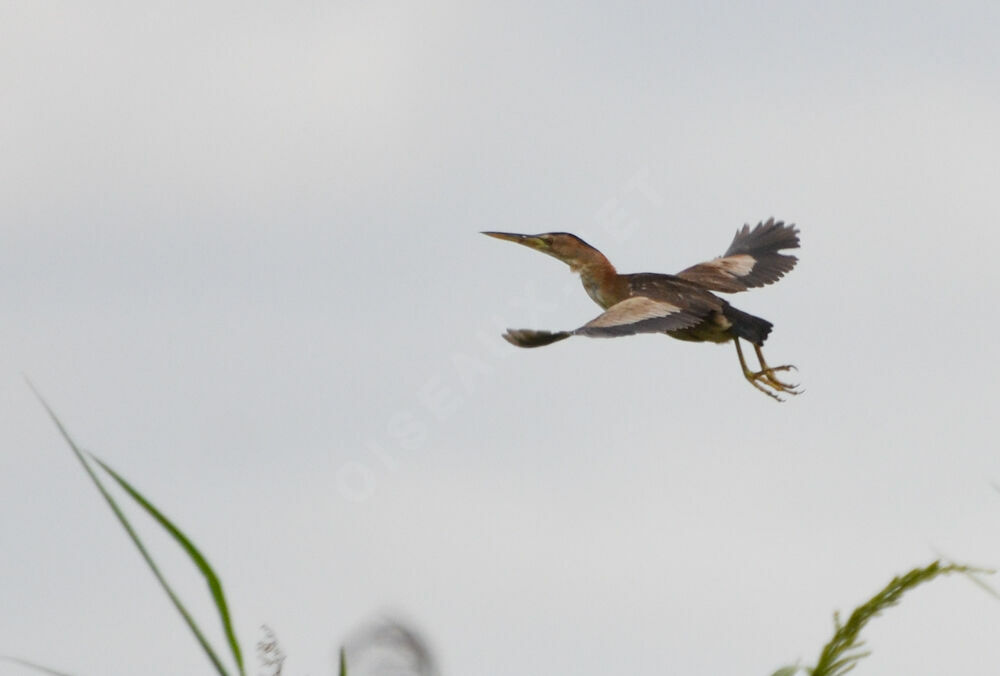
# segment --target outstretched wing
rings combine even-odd
[[[510,329],[502,336],[509,342],[520,347],[537,347],[550,344],[574,335],[581,335],[593,337],[613,337],[644,333],[659,333],[687,328],[699,324],[713,308],[706,304],[699,304],[694,307],[683,308],[673,303],[644,296],[635,296],[619,302],[594,319],[576,330],[554,332],[525,329]]]
[[[752,228],[746,224],[738,230],[731,244],[723,256],[690,267],[680,272],[676,276],[714,291],[725,292],[739,292],[773,283],[794,267],[797,261],[796,256],[778,253],[782,250],[799,248],[798,231],[794,224],[787,225],[772,218]]]
[[[594,337],[611,337],[644,333],[658,333],[691,327],[701,322],[707,312],[700,309],[684,308],[667,300],[658,300],[644,296],[635,296],[622,301],[614,305],[597,317],[572,333]]]

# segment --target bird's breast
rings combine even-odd
[[[587,294],[600,306],[605,309],[609,308],[619,301],[607,292],[597,280],[591,278],[583,277],[582,282]]]
[[[602,270],[582,269],[580,273],[581,282],[589,297],[601,307],[607,309],[628,297],[628,291],[621,282],[621,278],[613,270]]]

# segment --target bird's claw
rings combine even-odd
[[[778,393],[794,396],[803,393],[798,384],[792,384],[784,382],[775,375],[775,371],[785,371],[798,370],[794,365],[783,365],[774,367],[768,367],[757,372],[745,371],[745,377],[754,387],[778,401],[784,401]]]

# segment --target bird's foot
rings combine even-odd
[[[776,376],[774,372],[797,370],[792,364],[773,367],[769,366],[756,372],[744,370],[745,377],[754,387],[778,401],[784,401],[779,393],[793,396],[803,393],[798,384],[785,383]]]
[[[768,382],[772,386],[778,390],[792,395],[796,395],[802,392],[798,384],[791,384],[778,379],[774,372],[777,371],[787,371],[798,370],[794,365],[783,365],[776,367],[766,367],[759,372]]]

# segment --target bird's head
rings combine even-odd
[[[577,271],[589,265],[599,263],[606,263],[605,257],[596,249],[578,237],[569,233],[558,232],[529,235],[487,231],[482,233],[495,238],[520,244],[554,257],[569,265],[573,271]]]

